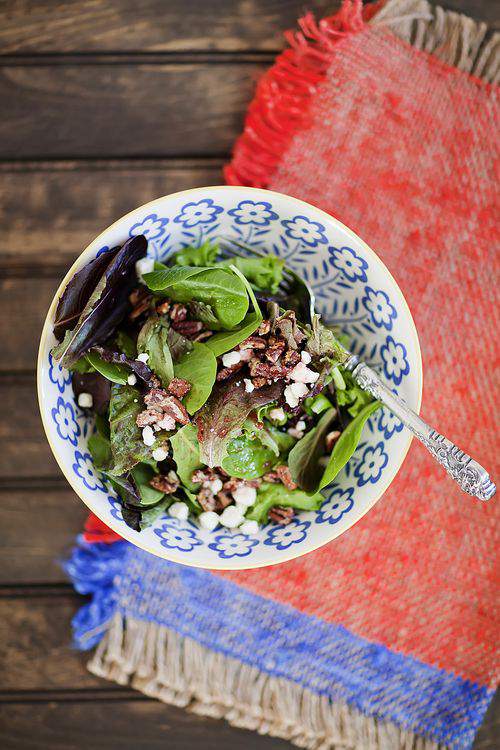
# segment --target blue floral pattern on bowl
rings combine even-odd
[[[158,199],[122,218],[98,237],[80,258],[72,273],[98,254],[125,241],[127,237],[143,233],[148,237],[150,256],[161,261],[190,244],[200,244],[226,234],[279,257],[313,284],[318,308],[328,323],[337,325],[349,336],[352,350],[376,368],[392,389],[402,394],[411,406],[418,408],[421,384],[419,344],[406,304],[398,287],[376,256],[351,231],[313,207],[277,193],[243,188],[203,188]],[[50,320],[43,332],[39,370],[42,418],[50,443],[69,481],[97,516],[126,538],[153,553],[177,562],[230,569],[280,562],[324,544],[350,527],[369,509],[391,481],[408,448],[409,437],[399,421],[384,408],[372,415],[363,432],[361,445],[332,485],[324,490],[325,502],[317,512],[300,512],[287,527],[268,525],[252,536],[219,527],[210,533],[190,521],[180,521],[165,515],[139,534],[125,525],[117,497],[94,468],[86,443],[94,428],[91,420],[75,403],[69,374],[49,354],[54,342]]]

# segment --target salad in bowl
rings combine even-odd
[[[48,316],[40,348],[39,387],[42,415],[53,450],[75,489],[104,522],[141,547],[172,560],[209,567],[250,567],[278,562],[314,548],[344,531],[372,505],[396,472],[410,443],[398,421],[357,385],[343,363],[344,344],[373,361],[394,386],[408,385],[405,395],[417,408],[420,395],[419,345],[401,293],[378,259],[348,230],[318,210],[286,196],[244,188],[208,188],[167,197],[122,219],[84,253],[82,259],[61,285]],[[288,267],[305,276],[315,291],[323,314],[305,315],[298,298],[284,294],[279,286]],[[227,237],[259,251],[228,256],[219,252],[219,239]],[[399,316],[405,318],[407,343],[393,337]],[[348,235],[340,243],[328,235],[333,228]]]

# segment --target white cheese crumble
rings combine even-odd
[[[155,441],[155,436],[152,427],[148,425],[143,428],[142,432],[142,436],[144,444],[149,447],[153,445]]]
[[[308,351],[303,350],[301,353],[301,361],[306,365],[308,365],[311,361],[311,356]]]
[[[165,460],[165,459],[168,455],[168,451],[164,448],[163,447],[159,447],[152,451],[152,456],[154,460],[159,462]]]
[[[299,399],[306,395],[309,391],[308,387],[304,384],[299,382],[295,382],[285,387],[284,392],[285,400],[293,409],[299,404]]]
[[[169,515],[179,520],[187,520],[189,513],[189,509],[186,503],[178,501],[173,503],[168,509]]]
[[[223,511],[219,519],[220,523],[224,526],[228,528],[235,528],[241,524],[244,518],[243,514],[241,512],[237,507],[233,506],[227,506]]]
[[[319,373],[314,371],[307,367],[305,363],[302,361],[296,365],[290,373],[290,378],[294,381],[301,383],[315,383],[319,377]]]
[[[83,392],[79,394],[78,399],[78,405],[82,408],[91,408],[93,404],[93,398],[91,394],[86,392]]]
[[[222,482],[218,477],[207,483],[209,489],[215,494],[216,494],[222,490],[223,484]]]
[[[246,378],[244,379],[245,387],[245,391],[248,393],[252,393],[255,388],[255,387],[250,379]]]
[[[279,407],[280,408],[275,408],[271,409],[269,413],[269,417],[272,421],[276,421],[280,422],[285,420],[286,418],[285,412],[284,412],[283,408]]]
[[[199,522],[201,527],[210,531],[215,529],[219,524],[220,519],[217,513],[211,511],[207,511],[201,513],[198,517]]]
[[[137,378],[135,374],[130,374],[127,379],[127,383],[132,386],[136,384],[137,382]]]
[[[222,356],[222,362],[224,367],[230,367],[237,364],[241,361],[241,354],[237,351],[229,351]]]
[[[257,494],[255,488],[247,485],[239,485],[232,493],[232,495],[235,501],[235,502],[247,507],[252,505],[255,503]]]
[[[142,353],[137,356],[137,361],[140,361],[144,363],[147,363],[149,359],[149,355],[146,353]]]
[[[155,262],[153,258],[146,257],[139,260],[135,263],[135,267],[136,273],[139,278],[145,274],[153,271]]]
[[[251,520],[246,520],[240,527],[240,531],[245,534],[252,535],[256,534],[259,530],[259,526],[257,521]]]

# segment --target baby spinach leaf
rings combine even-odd
[[[147,242],[145,236],[139,235],[128,240],[111,260],[87,301],[74,328],[66,331],[64,338],[53,350],[53,357],[60,361],[61,366],[69,367],[94,345],[104,342],[112,334],[123,318],[130,306],[128,296],[137,282],[134,263],[146,254]]]
[[[137,344],[138,352],[149,354],[148,365],[160,379],[164,387],[167,387],[174,374],[173,362],[168,343],[169,327],[158,317],[151,317],[144,324],[139,333]]]
[[[195,342],[192,350],[184,354],[174,366],[174,376],[187,380],[191,385],[191,391],[184,397],[183,402],[189,414],[193,414],[204,405],[212,391],[216,379],[217,369],[217,360],[210,348],[204,344]]]
[[[141,504],[141,506],[147,506],[156,504],[164,497],[165,493],[157,490],[150,486],[149,482],[154,477],[155,472],[149,464],[139,463],[130,472],[139,493]]]
[[[111,464],[113,459],[112,456],[110,440],[98,432],[96,432],[89,437],[88,442],[88,448],[96,468],[101,471],[106,471]]]
[[[267,403],[277,400],[283,389],[283,384],[278,382],[256,389],[252,393],[247,393],[242,382],[233,380],[216,385],[209,399],[197,416],[197,422],[201,461],[210,467],[220,466],[226,452],[226,447],[230,440],[237,435],[243,424],[252,411]]]
[[[129,471],[138,463],[149,459],[152,451],[143,443],[141,430],[136,424],[136,417],[143,408],[140,392],[132,386],[113,384],[111,390],[110,410],[109,414],[111,447],[114,463],[109,473],[114,476],[120,476]]]
[[[269,255],[261,258],[255,257],[233,257],[230,259],[221,261],[219,265],[228,266],[235,265],[238,269],[255,288],[260,291],[269,291],[272,295],[276,293],[283,276],[283,270],[285,264],[283,260],[274,255]]]
[[[262,316],[254,312],[250,312],[245,318],[243,322],[234,330],[221,332],[214,335],[206,341],[206,346],[210,348],[216,357],[221,355],[235,348],[240,343],[253,334],[259,326],[262,320]]]
[[[336,415],[336,409],[330,408],[324,413],[315,427],[305,434],[290,451],[288,458],[288,464],[292,478],[300,488],[308,492],[315,492],[319,487],[321,473],[319,466],[319,460],[325,452],[325,438],[330,426]]]
[[[154,271],[149,274],[145,274],[144,279],[149,288],[156,292],[166,292],[168,297],[178,302],[187,303],[193,300],[197,300],[210,305],[218,321],[218,327],[231,329],[240,323],[247,312],[249,303],[247,291],[244,282],[230,270],[215,268],[174,267],[169,269]]]
[[[222,468],[231,476],[243,479],[252,479],[260,477],[271,469],[276,463],[278,459],[274,451],[269,448],[264,446],[257,436],[252,437],[248,434],[243,434],[229,441],[226,455],[222,462]]]
[[[266,423],[266,430],[274,441],[278,448],[281,456],[286,455],[296,443],[296,439],[287,433],[268,423]]]
[[[287,507],[292,507],[303,510],[317,510],[324,501],[324,498],[319,492],[314,494],[308,494],[300,490],[288,490],[283,484],[272,484],[263,482],[258,489],[257,494],[257,499],[255,503],[246,514],[247,520],[256,520],[260,525],[267,521],[269,510],[276,505]]]
[[[137,359],[129,359],[126,354],[118,352],[99,346],[93,346],[88,355],[95,355],[99,360],[97,363],[95,359],[89,359],[89,361],[96,362],[95,369],[99,369],[100,372],[114,382],[125,384],[127,380],[126,378],[124,382],[118,379],[122,373],[127,376],[133,373],[147,384],[149,384],[153,376],[153,372],[147,364]],[[119,371],[112,368],[107,369],[106,365],[119,366]]]
[[[359,442],[363,428],[369,416],[377,410],[381,405],[379,401],[374,401],[362,409],[344,430],[335,444],[328,464],[324,472],[319,485],[320,490],[332,482],[351,457],[353,454]]]
[[[195,266],[208,267],[213,265],[216,259],[218,251],[217,244],[213,244],[209,241],[205,241],[200,247],[187,247],[175,254],[174,259],[174,263],[179,266]]]
[[[131,371],[122,365],[106,362],[95,352],[89,352],[85,357],[91,366],[102,375],[112,382],[125,385],[130,372]]]
[[[184,426],[173,435],[171,436],[170,441],[172,447],[174,460],[177,466],[177,473],[184,485],[190,490],[195,489],[198,485],[191,482],[191,477],[194,471],[203,465],[200,458],[200,454],[197,430],[194,425],[190,424]]]
[[[70,279],[59,300],[55,315],[54,328],[54,334],[60,342],[66,331],[74,328],[92,293],[107,267],[119,251],[121,247],[115,247],[104,252],[88,263]]]

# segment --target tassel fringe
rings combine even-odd
[[[95,675],[132,687],[155,699],[190,710],[194,713],[228,721],[232,725],[289,740],[297,746],[313,750],[437,750],[443,746],[400,729],[396,725],[369,717],[343,702],[334,702],[287,680],[270,676],[225,655],[211,651],[193,640],[161,626],[115,614],[88,667]]]
[[[455,67],[487,83],[497,83],[500,75],[500,33],[489,35],[487,26],[463,15],[434,6],[425,0],[391,0],[363,6],[362,0],[344,0],[340,10],[335,15],[316,21],[312,13],[307,13],[299,22],[300,31],[285,33],[289,47],[278,56],[275,63],[258,82],[255,96],[248,109],[243,133],[236,142],[231,163],[224,168],[224,176],[227,184],[266,188],[296,134],[306,129],[311,122],[310,108],[318,88],[325,79],[337,44],[350,35],[364,30],[367,24],[381,29],[386,28],[401,39],[418,49],[432,54],[445,64]]]

